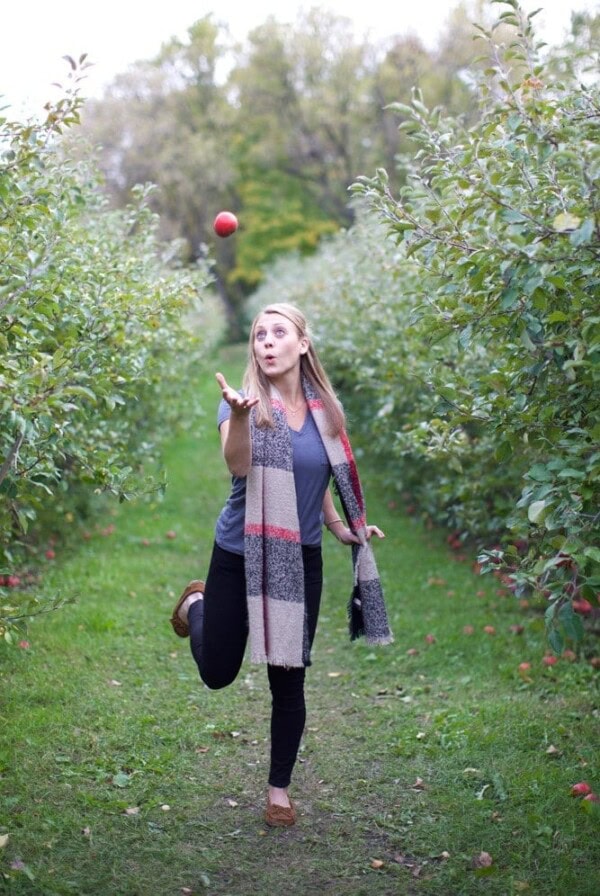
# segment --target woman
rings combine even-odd
[[[370,536],[385,537],[379,528],[366,522],[360,485],[344,427],[344,413],[315,351],[302,312],[288,304],[272,304],[257,315],[251,327],[248,362],[241,393],[230,387],[221,373],[215,374],[223,395],[217,416],[224,458],[232,477],[232,492],[217,521],[214,547],[206,583],[194,580],[185,588],[170,619],[177,634],[191,638],[191,648],[203,681],[212,689],[229,685],[238,675],[249,634],[252,662],[266,663],[272,699],[271,754],[265,822],[276,827],[293,825],[297,817],[288,790],[305,722],[304,680],[317,623],[322,585],[321,536],[323,523],[341,543],[352,546],[355,583],[351,604],[351,636],[365,635],[370,643],[388,643],[392,641],[375,564],[369,544]],[[346,520],[337,512],[328,483],[332,474]]]

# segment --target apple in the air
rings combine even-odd
[[[228,237],[236,231],[238,227],[238,221],[235,215],[228,211],[221,211],[216,217],[213,224],[213,227],[216,234],[221,237]]]

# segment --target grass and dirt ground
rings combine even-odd
[[[448,550],[444,537],[394,505],[365,454],[359,461],[371,519],[385,530],[388,538],[375,546],[395,638],[393,646],[376,649],[348,640],[345,609],[351,583],[350,553],[326,534],[323,608],[307,685],[308,722],[292,789],[300,816],[294,829],[266,829],[263,820],[268,753],[269,696],[265,669],[245,663],[236,684],[214,693],[200,683],[187,642],[176,638],[167,620],[185,582],[205,574],[216,518],[229,488],[213,416],[219,392],[210,371],[199,382],[208,414],[196,432],[175,434],[164,455],[170,483],[164,500],[107,507],[87,532],[72,533],[43,571],[46,588],[77,594],[77,603],[31,623],[24,646],[0,653],[0,891],[20,896],[169,896],[177,894],[318,896],[455,896],[459,894],[593,896],[600,892],[599,807],[570,796],[571,785],[584,779],[600,792],[597,688],[593,667],[583,660],[546,667],[543,614],[522,606],[493,579],[476,576],[470,558]],[[240,381],[241,361],[235,352],[217,361],[232,382]]]

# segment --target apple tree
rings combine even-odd
[[[493,31],[482,31],[482,39],[494,47],[495,59],[480,87],[481,120],[468,131],[438,110],[428,110],[417,96],[400,110],[418,151],[405,162],[408,183],[398,196],[392,195],[384,169],[356,184],[357,192],[367,197],[398,245],[401,266],[409,261],[421,270],[417,286],[419,330],[432,343],[457,342],[461,352],[480,355],[480,364],[432,365],[430,387],[446,401],[445,412],[415,433],[415,444],[421,443],[423,429],[429,433],[431,443],[442,435],[451,458],[454,444],[486,433],[494,442],[493,458],[500,471],[524,468],[522,487],[506,520],[505,549],[482,556],[484,564],[505,563],[517,593],[533,588],[549,600],[547,620],[551,644],[560,653],[566,636],[579,641],[582,621],[573,608],[586,612],[600,589],[600,319],[598,301],[600,278],[600,98],[597,79],[553,79],[535,41],[531,15],[526,17],[515,0],[507,0],[500,20],[513,26],[518,37],[507,46],[495,45]]]
[[[98,186],[96,171],[84,162],[73,162],[60,148],[59,134],[77,124],[80,102],[75,91],[49,107],[42,123],[22,123],[0,118],[0,522],[0,625],[8,637],[10,620],[26,616],[39,597],[24,595],[18,610],[16,593],[23,580],[16,573],[35,559],[35,528],[49,521],[54,531],[76,507],[81,508],[93,491],[112,494],[123,500],[133,494],[160,487],[164,478],[158,465],[160,439],[184,411],[178,400],[192,365],[202,354],[202,339],[193,333],[187,317],[195,306],[202,315],[201,295],[211,277],[205,265],[187,271],[179,264],[177,245],[162,245],[157,238],[157,219],[148,206],[149,188],[137,188],[127,209],[112,211]]]

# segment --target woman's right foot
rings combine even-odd
[[[187,625],[188,621],[189,608],[195,601],[203,599],[203,594],[200,592],[193,592],[186,597],[177,611],[177,613],[182,622]]]
[[[189,637],[188,616],[189,606],[196,601],[203,598],[204,588],[204,582],[200,580],[194,580],[187,584],[174,609],[170,620],[173,628],[176,634],[181,637]]]

